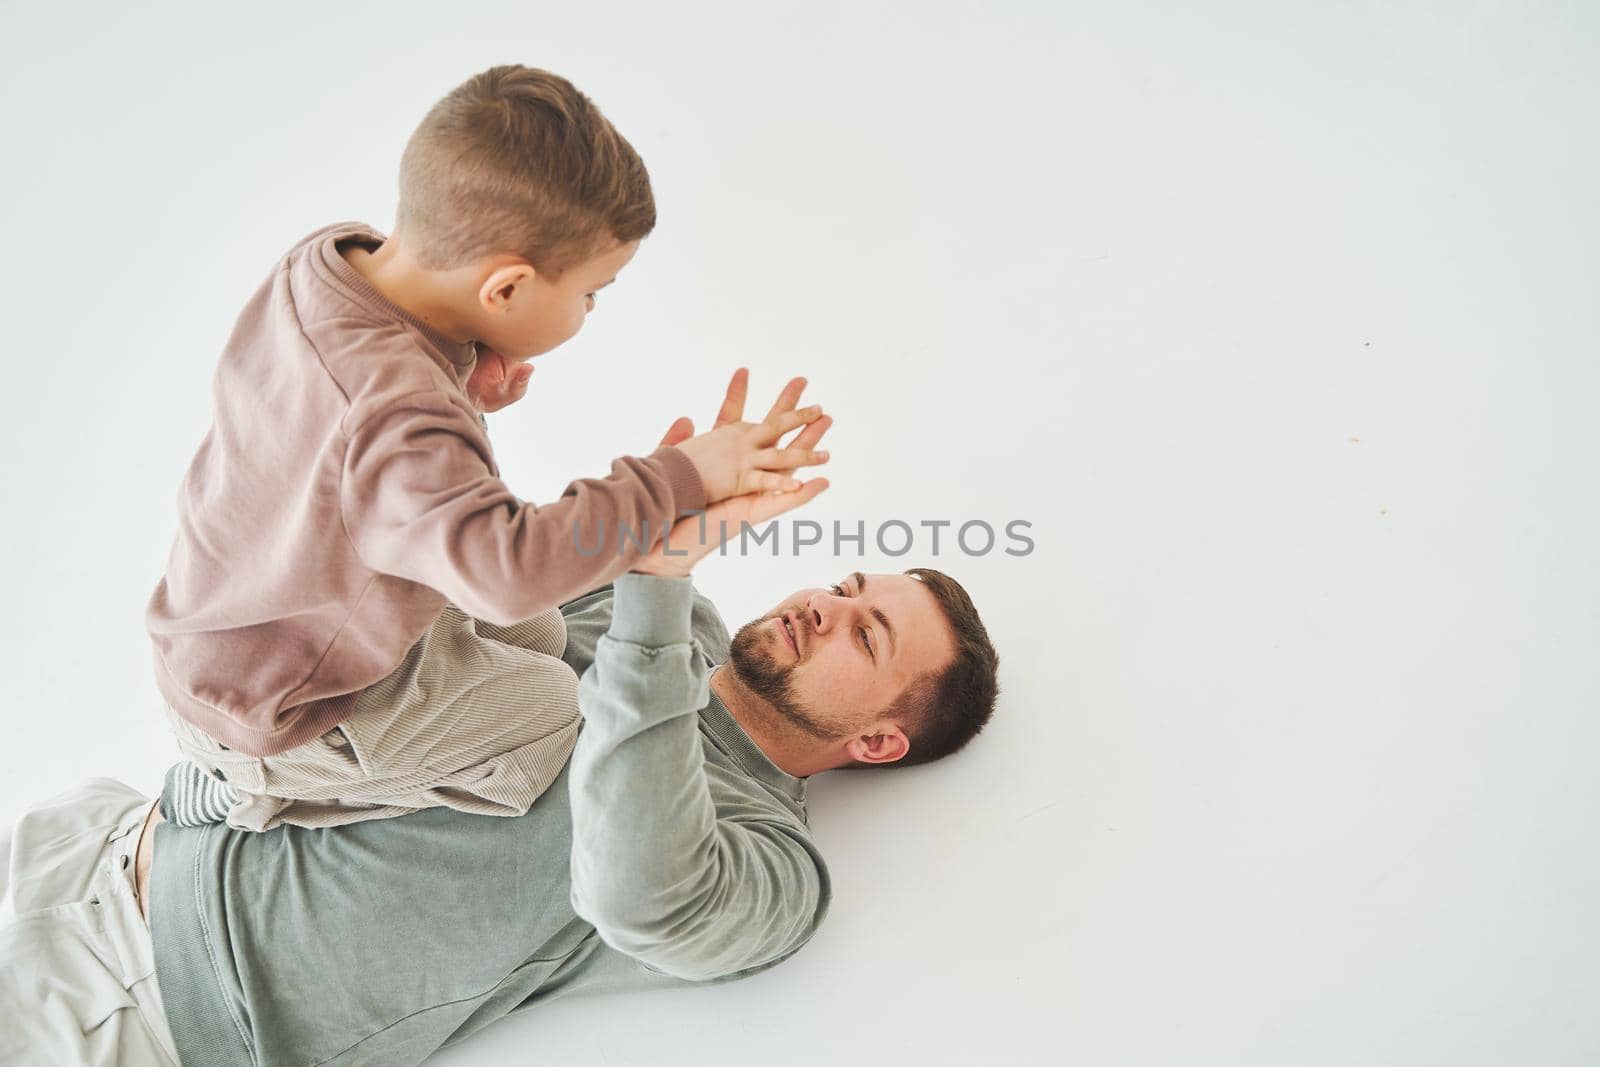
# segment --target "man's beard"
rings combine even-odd
[[[853,731],[833,724],[825,717],[804,706],[794,692],[794,670],[797,664],[779,664],[771,654],[770,647],[772,628],[768,625],[782,613],[773,613],[743,625],[730,642],[728,665],[746,688],[767,703],[789,724],[819,740],[830,741],[845,737]],[[805,633],[804,624],[798,616],[795,622],[796,630]]]

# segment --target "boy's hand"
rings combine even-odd
[[[692,419],[686,416],[681,416],[671,425],[657,447],[678,445],[694,436],[694,427]]]
[[[526,394],[534,368],[531,363],[514,364],[496,351],[480,344],[477,348],[477,360],[466,384],[467,397],[484,413],[497,411],[523,398]]]
[[[820,433],[805,441],[799,435],[789,447],[777,447],[777,442],[784,434],[801,427],[813,427],[823,416],[819,405],[795,410],[806,383],[804,377],[790,380],[765,418],[759,423],[742,422],[748,382],[748,371],[742,367],[734,373],[713,431],[675,443],[690,458],[701,478],[708,504],[751,493],[796,490],[802,483],[785,472],[826,462],[829,453],[812,449]],[[679,420],[669,432],[669,438],[680,433],[684,420]]]

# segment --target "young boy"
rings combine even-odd
[[[790,471],[828,458],[810,448],[819,433],[777,448],[779,436],[820,418],[820,408],[795,409],[804,381],[792,381],[763,423],[737,422],[615,464],[609,477],[574,481],[555,504],[524,504],[501,482],[480,411],[515,401],[527,387],[526,360],[567,341],[655,224],[648,173],[632,147],[569,81],[539,70],[502,65],[471,78],[436,104],[412,136],[402,158],[396,230],[389,239],[356,222],[317,230],[291,249],[242,311],[215,373],[213,422],[179,491],[179,531],[146,615],[158,680],[184,755],[200,769],[176,776],[169,818],[265,830],[284,822],[322,827],[442,805],[494,815],[522,814],[565,765],[579,730],[575,675],[560,659],[566,636],[557,605],[610,581],[649,551],[680,514],[738,494],[797,488]],[[642,546],[621,531],[648,531]]]

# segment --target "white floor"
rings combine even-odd
[[[156,707],[140,613],[166,558],[177,482],[206,425],[210,367],[240,305],[285,246],[320,224],[351,216],[389,227],[398,152],[426,106],[462,78],[495,62],[521,61],[565,72],[597,100],[651,166],[661,225],[572,346],[541,360],[529,400],[492,421],[507,479],[535,501],[652,443],[676,414],[708,419],[727,371],[748,362],[761,395],[798,372],[835,414],[833,488],[810,512],[818,522],[1030,521],[1031,555],[910,552],[714,560],[700,579],[736,625],[799,585],[930,562],[969,584],[1004,656],[1004,701],[990,731],[957,760],[884,778],[813,779],[813,823],[833,865],[836,905],[813,945],[784,967],[732,987],[558,1004],[490,1028],[439,1063],[875,1064],[1580,1065],[1600,1060],[1600,854],[1593,845],[1600,702],[1595,405],[1600,17],[1591,5],[1167,4],[844,5],[512,5],[448,15],[437,5],[134,8],[13,10],[0,49],[8,145],[0,212],[11,405],[0,427],[5,509],[0,819],[83,775],[113,775],[153,790],[170,754]]]

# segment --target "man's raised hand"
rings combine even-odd
[[[829,486],[827,478],[815,478],[800,484],[797,490],[785,492],[756,492],[733,497],[711,506],[702,514],[691,515],[678,521],[663,541],[657,542],[653,550],[633,565],[632,572],[667,577],[687,577],[695,565],[726,541],[739,535],[745,522],[754,527],[809,502]]]

